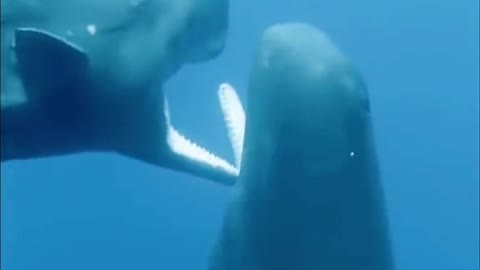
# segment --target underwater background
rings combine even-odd
[[[273,23],[293,21],[308,22],[325,31],[364,75],[369,86],[378,151],[386,196],[397,270],[477,270],[479,264],[479,0],[409,0],[400,1],[294,0],[232,0],[227,48],[219,57],[212,61],[184,67],[166,86],[174,125],[186,135],[221,156],[233,160],[217,99],[217,86],[225,80],[235,85],[244,101],[254,53],[263,30]],[[6,270],[43,269],[53,270],[62,269],[171,269],[206,269],[207,259],[218,234],[225,209],[234,189],[197,178],[166,170],[113,154],[97,153],[4,163],[1,167],[1,268]]]

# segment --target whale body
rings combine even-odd
[[[114,152],[162,167],[184,172],[225,184],[234,184],[237,170],[229,163],[190,141],[172,126],[169,118],[163,83],[185,64],[206,61],[215,57],[223,50],[228,24],[228,0],[73,0],[69,1],[51,0],[1,0],[1,161],[28,159],[96,151]]]
[[[366,85],[361,76],[323,32],[309,25],[301,23],[277,24],[267,29],[262,37],[251,75],[247,95],[247,108],[245,113],[234,88],[228,84],[221,84],[219,91],[220,101],[230,132],[240,174],[234,197],[227,210],[221,232],[210,259],[209,270],[313,270],[325,269],[346,270],[390,270],[394,269],[385,207],[371,125],[369,100]]]

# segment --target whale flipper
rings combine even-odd
[[[241,169],[241,161],[243,148],[245,128],[245,111],[235,90],[230,84],[224,83],[219,86],[218,94],[220,105],[224,116],[224,120],[228,131],[230,142],[232,146],[236,165],[237,169]]]
[[[79,88],[87,79],[89,67],[89,62],[87,54],[82,50],[73,44],[51,33],[33,28],[19,28],[15,30],[14,48],[19,70],[29,99],[35,100],[48,98],[54,95],[60,95],[64,97],[69,95],[68,91],[72,91]]]

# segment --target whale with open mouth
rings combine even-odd
[[[215,57],[223,50],[228,20],[228,0],[74,0],[70,1],[48,0],[1,0],[1,161],[54,156],[90,151],[111,151],[156,165],[191,174],[225,184],[233,184],[238,171],[232,165],[189,140],[173,127],[169,119],[168,108],[162,84],[185,64],[206,61]]]

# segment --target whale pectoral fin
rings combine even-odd
[[[74,88],[79,89],[81,85],[85,83],[89,66],[89,60],[87,54],[80,48],[62,38],[51,33],[33,28],[18,28],[15,32],[14,48],[19,70],[22,76],[23,83],[25,84],[28,98],[37,99],[41,99],[55,95],[70,95],[68,90]]]
[[[238,174],[238,170],[232,165],[223,159],[213,154],[204,148],[194,143],[181,134],[173,127],[169,125],[167,135],[167,142],[174,160],[168,167],[194,175],[215,181],[229,186],[235,184]]]
[[[233,149],[236,167],[240,171],[243,148],[245,129],[245,112],[238,95],[235,90],[229,83],[224,83],[220,85],[218,92],[219,102],[224,116],[224,120],[228,131],[230,141]]]

